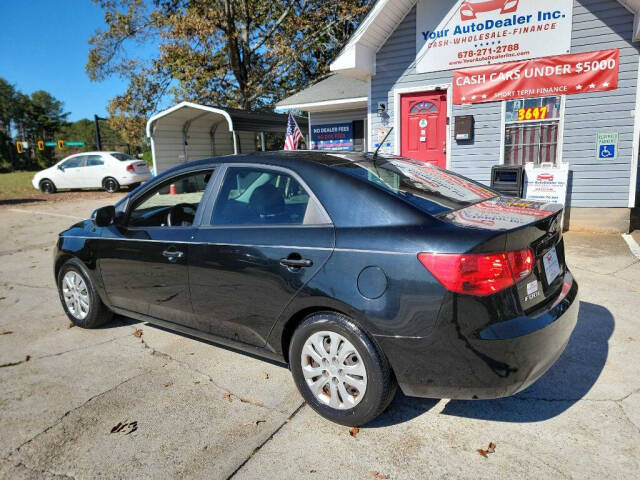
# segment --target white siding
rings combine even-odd
[[[609,92],[567,96],[566,101],[563,160],[570,163],[571,176],[568,200],[571,205],[581,207],[628,207],[629,183],[632,153],[634,120],[631,112],[635,109],[638,68],[638,46],[632,43],[633,16],[615,0],[575,0],[571,53],[577,53],[602,49],[619,48],[621,53],[619,89]],[[379,51],[376,58],[376,74],[372,79],[370,104],[372,123],[371,134],[375,140],[377,127],[394,125],[394,115],[398,112],[394,103],[394,89],[452,83],[452,71],[418,74],[415,70],[415,47],[416,9],[413,8]],[[502,131],[501,119],[502,105],[497,102],[465,107],[453,106],[453,116],[461,114],[475,115],[475,141],[458,144],[451,136],[449,140],[451,151],[450,168],[483,183],[489,183],[491,166],[499,163]],[[619,157],[613,162],[596,161],[595,144],[596,132],[600,130],[616,131],[620,134]],[[389,115],[381,118],[376,112],[378,102],[387,102]],[[394,149],[394,134],[389,137]]]

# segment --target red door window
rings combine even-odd
[[[413,159],[434,164],[446,169],[446,137],[447,99],[446,95],[439,92],[430,92],[401,95],[401,155]]]

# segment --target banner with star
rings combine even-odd
[[[590,93],[617,89],[619,69],[619,49],[611,49],[584,53],[554,56],[509,63],[470,68],[455,71],[453,78],[453,103],[457,105],[500,101],[514,99]]]

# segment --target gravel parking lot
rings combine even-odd
[[[57,232],[105,203],[105,198],[0,206],[0,278],[0,478],[190,478],[285,479],[550,478],[637,478],[640,464],[640,263],[621,236],[566,234],[568,261],[581,286],[580,320],[567,349],[553,369],[529,389],[511,398],[489,401],[416,400],[399,395],[385,414],[356,434],[320,418],[303,403],[286,368],[223,347],[121,317],[110,327],[89,331],[70,326],[58,299],[52,275],[52,247]],[[477,451],[494,442],[496,451],[484,458]]]

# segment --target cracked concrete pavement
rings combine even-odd
[[[51,250],[56,233],[104,203],[104,199],[0,207],[0,219],[4,233],[0,239],[0,460],[0,478],[208,478],[265,479],[333,478],[354,479],[381,478],[635,478],[640,467],[640,333],[640,259],[633,256],[619,235],[566,234],[568,261],[581,286],[580,321],[563,356],[541,380],[513,398],[475,402],[405,398],[400,394],[381,417],[351,437],[348,429],[323,420],[303,403],[286,368],[210,343],[121,317],[105,329],[93,330],[70,328],[59,302],[51,272]],[[136,431],[109,433],[120,423],[138,422]],[[485,459],[475,451],[493,441],[498,447]],[[140,339],[133,333],[142,328]]]

